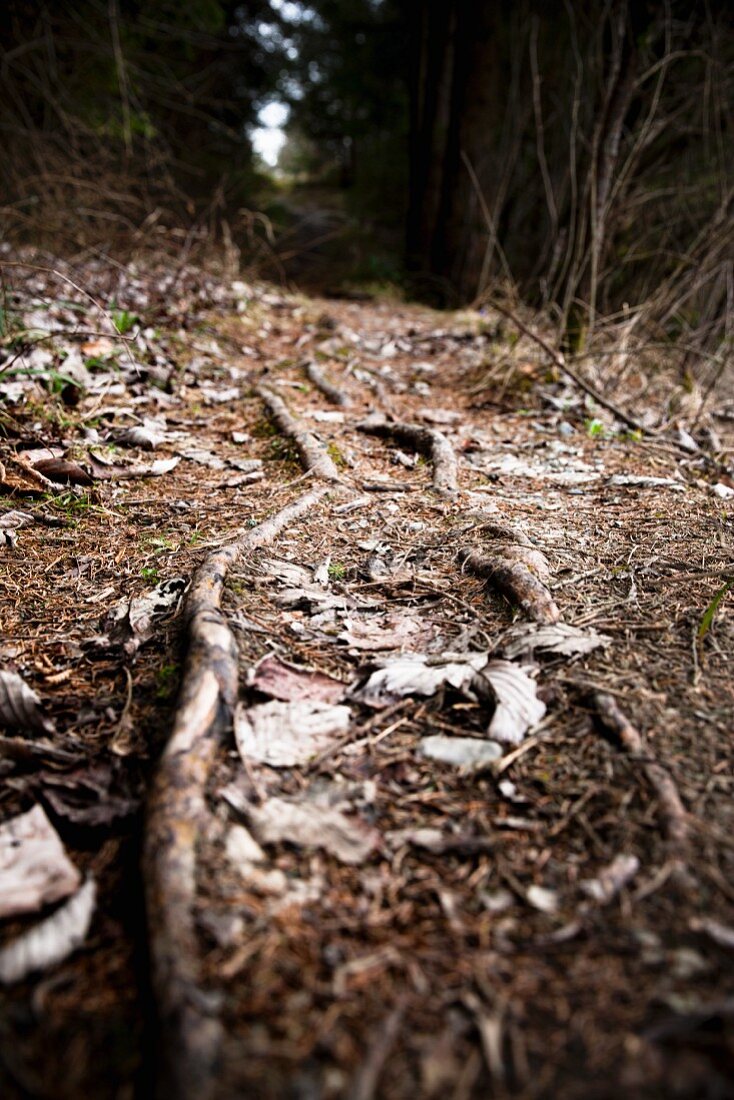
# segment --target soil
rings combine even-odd
[[[14,338],[23,363],[40,347],[54,350],[35,372],[2,374],[4,503],[40,520],[20,525],[2,550],[2,665],[36,691],[54,732],[39,733],[9,720],[0,745],[1,821],[42,804],[73,863],[97,884],[96,908],[85,941],[63,959],[0,991],[0,1088],[4,1097],[152,1096],[171,1032],[159,1025],[144,902],[146,802],[175,714],[188,643],[184,587],[211,551],[234,542],[318,483],[257,395],[261,382],[276,393],[338,471],[320,502],[262,549],[244,551],[226,577],[224,612],[239,651],[239,723],[277,698],[327,698],[348,710],[346,725],[306,759],[284,765],[239,751],[229,722],[206,775],[205,813],[195,819],[197,971],[205,1010],[223,1024],[209,1087],[216,1098],[599,1097],[734,1097],[734,925],[732,769],[732,520],[730,419],[721,396],[695,425],[686,396],[664,369],[627,369],[613,388],[616,402],[667,426],[642,436],[588,403],[529,338],[516,339],[492,310],[443,313],[396,301],[323,300],[198,273],[98,269],[83,273],[95,298],[131,315],[127,334],[114,335],[84,294],[32,267],[16,276],[12,303],[27,327]],[[480,765],[442,763],[426,754],[429,736],[489,742],[497,700],[466,683],[371,697],[365,682],[406,655],[419,654],[431,669],[481,656],[521,668],[544,714]],[[564,622],[602,640],[586,652],[511,651],[532,612],[460,563],[462,550],[497,556],[498,538],[546,584]],[[458,492],[436,491],[431,453],[363,429],[371,415],[442,432],[457,455]],[[110,609],[177,577],[182,583],[142,636],[114,634]],[[88,473],[91,484],[42,483],[29,470],[53,446]],[[599,717],[598,692],[610,695],[643,738],[642,752],[629,752]],[[670,775],[686,810],[676,835],[650,779],[650,761]],[[6,945],[63,904],[1,924]],[[314,363],[345,399],[336,404],[308,378],[306,362]],[[119,434],[155,417],[153,450]],[[52,319],[48,339],[36,344],[26,317],[35,310]],[[284,820],[293,807],[318,821],[315,835]],[[154,461],[180,458],[160,475],[140,472]],[[88,373],[70,382],[74,350]]]

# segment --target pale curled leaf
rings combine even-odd
[[[40,699],[36,692],[29,688],[18,674],[8,671],[0,671],[0,723],[11,729],[15,729],[27,732],[33,731],[51,734],[55,732],[54,722],[42,715]]]
[[[430,759],[460,767],[479,768],[501,758],[503,750],[497,742],[475,738],[455,737],[440,735],[433,735],[423,739],[419,746],[420,754]]]
[[[487,662],[487,653],[473,653],[454,660],[442,660],[429,664],[427,655],[415,653],[406,653],[387,662],[370,676],[366,683],[354,694],[355,698],[372,706],[383,706],[391,704],[397,698],[412,694],[424,696],[433,695],[441,687],[447,684],[459,690],[468,686],[478,671],[484,668]]]
[[[426,634],[430,632],[431,624],[409,616],[388,614],[365,617],[352,616],[343,632],[338,635],[338,640],[343,642],[351,648],[366,651],[375,651],[398,649],[424,640]]]
[[[726,925],[714,918],[703,917],[705,918],[692,918],[689,925],[692,931],[705,934],[715,943],[719,946],[730,949],[734,949],[734,927]]]
[[[263,574],[281,582],[286,586],[299,588],[311,584],[313,577],[312,570],[293,562],[274,559],[263,559],[260,563],[260,567]]]
[[[687,485],[682,481],[664,477],[616,474],[608,478],[606,484],[612,487],[647,488],[666,488],[675,491],[685,491]]]
[[[148,421],[142,425],[129,427],[115,432],[113,437],[117,443],[142,449],[153,450],[166,440],[165,432],[157,423]]]
[[[585,630],[562,622],[552,624],[528,623],[510,629],[506,635],[501,648],[505,657],[510,660],[538,651],[566,656],[588,653],[596,648],[610,644],[611,638],[592,629]]]
[[[396,850],[403,846],[408,844],[438,853],[444,851],[446,844],[446,837],[441,829],[428,827],[413,829],[409,828],[393,830],[385,835],[385,839],[392,849]]]
[[[488,735],[498,741],[514,744],[519,743],[528,731],[542,719],[546,712],[546,704],[537,697],[537,685],[526,667],[503,660],[495,660],[486,665],[475,678],[472,686],[482,693],[487,684],[495,700],[495,710],[488,728]]]
[[[0,952],[0,983],[7,985],[22,980],[30,974],[46,969],[62,961],[84,942],[91,923],[96,897],[96,885],[91,877],[62,907],[24,934],[7,944]]]
[[[147,468],[141,468],[141,476],[151,475],[155,477],[164,475],[172,471],[180,463],[180,458],[177,456],[166,459],[160,459],[155,461]]]
[[[36,518],[32,514],[17,510],[10,510],[0,516],[0,530],[4,531],[11,530],[13,531],[36,522]]]
[[[8,917],[34,911],[49,903],[57,901],[76,890],[81,880],[80,873],[67,856],[60,839],[41,806],[37,805],[32,809],[0,825],[0,917]]]
[[[285,874],[278,868],[268,869],[263,866],[267,861],[267,856],[244,826],[236,824],[229,828],[225,843],[225,851],[230,864],[237,870],[246,884],[260,894],[282,896],[288,890],[288,880]]]
[[[247,812],[254,830],[261,843],[288,842],[298,846],[321,848],[332,854],[342,862],[350,864],[361,864],[378,845],[380,840],[379,834],[359,818],[345,815],[337,809],[311,803],[277,798],[271,798],[259,806],[249,806]]]
[[[239,705],[236,710],[234,730],[238,750],[244,760],[255,760],[276,767],[289,767],[304,764],[336,743],[349,730],[350,710],[347,706],[331,705],[315,701],[299,700],[290,702],[274,701],[249,708]]]

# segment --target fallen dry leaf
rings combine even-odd
[[[118,430],[113,435],[115,442],[124,445],[136,447],[141,449],[152,450],[165,441],[166,437],[165,429],[156,421],[144,421],[142,425],[138,425]]]
[[[531,906],[539,911],[546,913],[552,913],[556,911],[558,907],[558,896],[556,891],[534,884],[527,889],[526,895],[526,899]]]
[[[420,754],[430,759],[460,767],[478,768],[498,759],[503,755],[502,747],[494,741],[475,738],[434,735],[423,739],[419,746]]]
[[[612,639],[607,635],[598,633],[592,629],[585,630],[562,622],[551,624],[526,623],[512,628],[507,632],[501,648],[504,655],[509,660],[538,651],[567,656],[588,653],[596,648],[610,644]]]
[[[259,662],[248,678],[248,684],[264,694],[286,702],[299,700],[335,704],[343,698],[346,690],[346,685],[326,674],[293,665],[272,654]]]
[[[31,810],[0,825],[0,918],[31,912],[67,896],[78,888],[81,880],[80,873],[67,856],[60,839],[41,806],[36,804]]]
[[[0,983],[7,985],[22,980],[31,973],[48,968],[62,961],[84,942],[91,922],[96,900],[96,885],[91,877],[61,908],[24,934],[7,944],[0,952]]]
[[[300,587],[310,585],[313,579],[313,570],[293,562],[274,559],[263,559],[260,563],[260,568],[263,574],[291,587]]]
[[[269,799],[261,805],[248,807],[247,812],[255,832],[262,843],[288,842],[298,846],[321,848],[332,854],[342,862],[350,864],[361,864],[379,844],[380,838],[378,833],[359,818],[346,815],[333,808],[304,801],[294,801],[275,797]]]
[[[307,700],[288,701],[274,701],[249,708],[239,705],[235,711],[234,729],[237,746],[243,760],[254,760],[276,767],[289,767],[304,764],[330,747],[347,733],[350,720],[350,707]]]
[[[74,484],[87,487],[92,486],[94,482],[92,476],[77,463],[66,459],[53,457],[36,462],[32,467],[38,472],[51,481],[63,484]]]
[[[430,632],[430,623],[409,616],[391,615],[364,617],[351,617],[344,631],[338,635],[338,640],[344,642],[351,648],[366,651],[375,651],[397,649],[407,645],[415,645],[416,641]]]
[[[58,816],[79,825],[91,827],[108,826],[117,821],[127,819],[137,812],[139,800],[120,790],[112,768],[104,763],[79,768],[70,772],[42,771],[39,776],[44,798]]]
[[[675,491],[685,491],[686,487],[685,483],[681,481],[663,477],[616,474],[607,479],[606,484],[613,487],[648,488],[666,488]]]
[[[527,668],[504,660],[494,660],[480,670],[472,685],[484,695],[487,684],[495,700],[496,706],[487,731],[490,737],[505,743],[519,743],[528,731],[542,719],[546,712],[546,705],[537,697],[537,684],[529,674]]]
[[[141,596],[123,600],[109,612],[105,622],[104,629],[110,644],[121,646],[128,656],[132,656],[140,646],[151,638],[158,620],[175,609],[186,586],[186,581],[178,576],[161,582],[153,589]]]
[[[640,860],[633,855],[618,854],[609,865],[602,869],[596,878],[584,880],[581,884],[581,889],[593,900],[601,905],[607,905],[620,892],[637,873],[640,866]]]
[[[36,692],[29,688],[18,674],[8,671],[0,671],[0,722],[8,728],[29,732],[41,732],[52,735],[55,731],[54,722],[42,715],[40,699]]]
[[[468,686],[477,672],[484,668],[487,662],[487,653],[472,653],[453,660],[430,660],[426,654],[406,653],[387,662],[370,676],[365,684],[353,694],[355,698],[375,708],[392,704],[400,697],[413,694],[424,696],[433,695],[442,686],[448,684],[459,690]]]
[[[707,917],[701,918],[694,917],[688,924],[692,931],[705,934],[715,943],[722,948],[734,949],[734,927],[726,925],[716,919]]]

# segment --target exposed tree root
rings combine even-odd
[[[682,856],[689,840],[688,816],[675,783],[668,770],[655,760],[649,758],[642,735],[631,723],[613,697],[603,692],[596,691],[591,694],[591,701],[600,720],[607,730],[615,736],[629,755],[639,760],[644,775],[657,796],[662,823],[667,838],[675,847],[676,855]]]
[[[341,407],[347,407],[351,402],[349,397],[345,392],[341,390],[326,377],[314,361],[308,360],[304,365],[306,375],[316,388],[320,390],[332,403]]]
[[[284,435],[293,440],[298,450],[303,468],[318,477],[331,481],[341,481],[340,475],[334,462],[315,435],[303,427],[289,411],[283,399],[264,385],[259,385],[255,391],[267,407],[273,420]]]
[[[356,426],[359,431],[385,438],[393,438],[414,448],[431,459],[433,466],[433,489],[444,495],[454,495],[458,490],[457,460],[452,446],[446,437],[438,430],[408,423],[387,421],[380,418],[369,418]]]
[[[547,586],[550,580],[550,572],[547,560],[541,552],[533,548],[526,537],[510,529],[498,525],[488,524],[481,529],[494,543],[488,555],[468,548],[461,549],[458,554],[459,561],[472,572],[486,579],[509,600],[519,606],[527,617],[534,621],[547,624],[559,621],[561,614]]]
[[[155,987],[164,1035],[164,1070],[168,1096],[203,1099],[212,1093],[221,1036],[216,1001],[201,988],[199,955],[195,916],[197,840],[208,828],[209,816],[206,804],[206,783],[221,736],[229,728],[237,695],[238,675],[236,643],[220,606],[227,571],[246,551],[268,544],[291,523],[314,507],[329,489],[323,486],[302,496],[233,543],[210,554],[196,572],[184,606],[188,648],[182,687],[171,736],[159,764],[150,796],[145,844],[146,891]]]

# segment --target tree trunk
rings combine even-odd
[[[407,253],[408,265],[421,289],[440,302],[471,299],[478,291],[488,232],[476,184],[482,189],[492,145],[487,134],[501,116],[499,96],[498,30],[503,20],[503,4],[467,4],[459,0],[439,4],[412,4],[414,53],[411,94],[410,186]],[[467,160],[477,179],[473,182]]]

